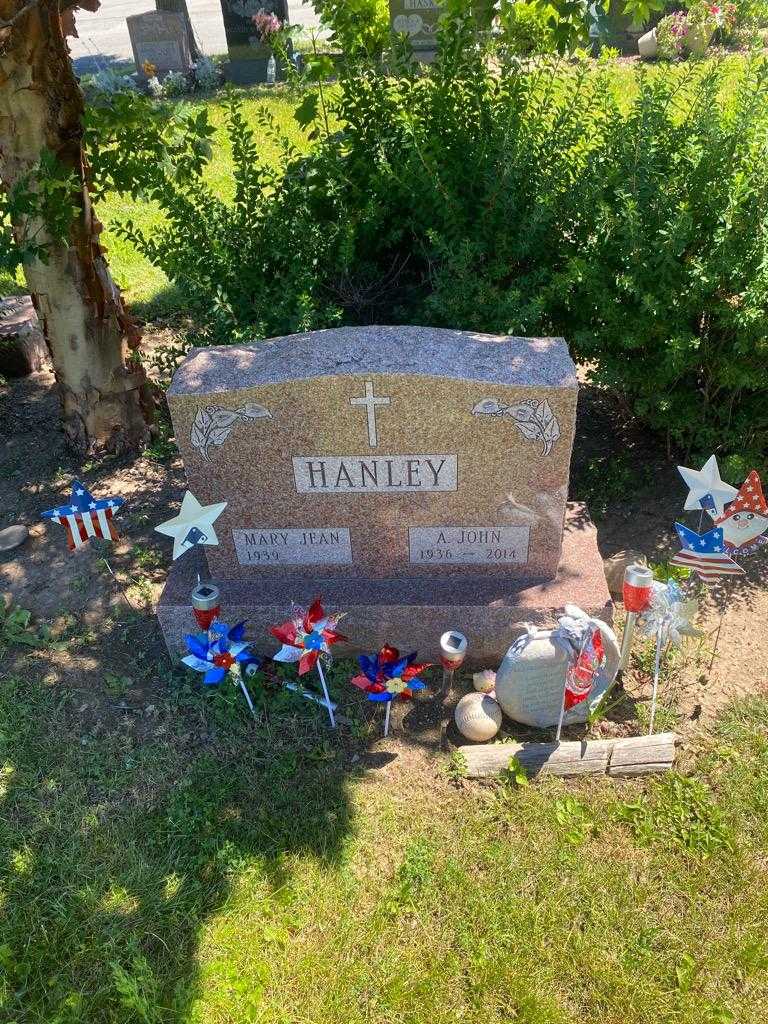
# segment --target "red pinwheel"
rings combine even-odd
[[[322,666],[321,654],[329,658],[331,645],[349,639],[335,629],[344,613],[325,614],[320,598],[316,598],[306,613],[303,609],[294,606],[291,618],[282,624],[271,628],[270,633],[284,645],[273,657],[275,661],[291,663],[298,662],[300,677],[316,666],[320,679],[331,724],[335,729],[335,720]]]
[[[406,700],[412,698],[415,692],[424,689],[425,685],[418,677],[422,672],[431,667],[431,663],[415,663],[417,652],[401,657],[398,649],[386,644],[375,656],[360,655],[358,661],[363,673],[352,678],[351,683],[361,689],[367,694],[369,700],[375,702],[386,702],[387,706],[384,727],[384,736],[388,735],[389,721],[392,701],[398,698]]]
[[[321,654],[329,655],[331,645],[348,639],[334,629],[344,613],[326,615],[321,603],[321,599],[317,597],[307,612],[294,606],[292,617],[281,625],[272,627],[270,631],[283,645],[280,651],[274,655],[273,661],[299,662],[299,676],[310,671],[319,661]]]

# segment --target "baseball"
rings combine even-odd
[[[476,742],[488,741],[496,735],[502,723],[502,711],[498,702],[486,694],[478,692],[473,692],[464,696],[459,702],[455,710],[455,723],[460,733],[469,740]]]
[[[473,674],[473,685],[475,690],[479,692],[489,694],[495,689],[496,681],[496,674],[493,670],[487,669]]]

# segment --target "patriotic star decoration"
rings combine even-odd
[[[113,522],[113,515],[124,503],[123,497],[111,497],[103,499],[95,499],[82,482],[76,479],[73,483],[70,503],[42,512],[41,518],[64,526],[67,534],[67,542],[70,550],[81,548],[89,540],[95,537],[114,541],[118,540],[119,536]]]
[[[174,539],[172,560],[175,560],[187,551],[199,544],[217,546],[219,541],[212,525],[228,505],[226,501],[203,506],[190,491],[185,491],[179,514],[175,517],[156,526],[155,531]]]
[[[251,674],[261,666],[261,659],[248,650],[250,644],[244,641],[245,623],[241,622],[230,628],[225,623],[214,622],[209,633],[189,634],[184,637],[189,654],[182,659],[182,663],[198,672],[204,673],[203,682],[207,685],[218,685],[231,673],[235,685],[241,682],[241,673]]]
[[[753,469],[738,492],[736,498],[728,507],[724,514],[714,521],[722,528],[726,550],[739,554],[750,554],[758,550],[761,545],[768,544],[768,539],[764,536],[768,527],[768,505],[765,500],[759,474]]]
[[[709,582],[723,575],[742,575],[745,571],[729,555],[723,528],[718,526],[703,534],[699,534],[680,523],[676,523],[675,526],[682,548],[670,561],[672,565],[678,565],[692,570],[705,582]]]
[[[344,613],[325,614],[320,598],[316,598],[307,612],[295,605],[290,619],[282,624],[271,628],[270,633],[284,645],[273,657],[274,661],[290,663],[298,662],[298,671],[301,676],[313,669],[322,655],[330,656],[331,645],[349,639],[335,629]]]
[[[429,663],[416,663],[417,651],[401,657],[399,649],[386,644],[375,656],[360,655],[358,661],[362,672],[351,680],[352,684],[365,692],[371,702],[390,702],[397,698],[404,699],[411,699],[414,693],[425,688],[426,684],[417,677],[432,665]]]
[[[722,481],[714,453],[699,471],[678,465],[678,470],[689,488],[689,492],[684,506],[684,510],[706,510],[713,518],[723,514],[725,504],[731,501],[737,496],[738,492],[736,488]]]
[[[687,601],[675,580],[665,583],[654,581],[652,585],[652,593],[648,609],[639,616],[637,623],[638,629],[641,634],[648,637],[660,637],[663,647],[668,641],[680,646],[684,636],[701,636],[702,632],[694,626],[692,621],[698,612],[698,602],[691,599]]]

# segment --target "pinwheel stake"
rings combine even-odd
[[[662,583],[655,581],[652,586],[652,593],[648,608],[643,612],[638,621],[638,628],[641,634],[650,637],[655,637],[656,647],[655,653],[653,685],[648,735],[652,734],[654,730],[661,662],[664,651],[670,643],[680,645],[683,635],[694,636],[702,636],[701,632],[692,625],[692,620],[698,609],[698,603],[694,600],[685,600],[679,586],[673,581]]]
[[[307,612],[294,605],[290,619],[278,626],[272,627],[270,633],[283,643],[281,649],[273,657],[274,661],[289,663],[298,662],[299,677],[317,667],[325,703],[332,729],[336,727],[333,705],[331,701],[322,664],[322,658],[331,659],[331,645],[348,639],[334,629],[345,613],[326,614],[322,606],[321,599],[317,597]]]
[[[425,688],[425,684],[417,677],[430,666],[430,663],[414,663],[418,653],[414,652],[402,658],[398,649],[386,644],[375,656],[360,655],[358,661],[362,672],[351,679],[352,684],[367,693],[369,702],[386,702],[386,708],[383,735],[388,736],[392,703],[397,698],[404,700],[412,699],[414,693]]]
[[[242,622],[231,628],[221,622],[212,621],[206,633],[185,635],[185,642],[190,653],[181,660],[187,666],[204,674],[203,682],[207,685],[219,685],[229,674],[242,691],[252,715],[256,719],[256,712],[243,678],[242,670],[246,667],[255,672],[261,665],[261,659],[248,650],[249,643],[244,641],[245,623]]]

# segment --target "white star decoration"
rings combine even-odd
[[[726,504],[736,498],[739,493],[737,489],[721,480],[720,474],[715,455],[711,455],[700,471],[680,466],[677,467],[689,489],[689,493],[684,506],[685,510],[698,510],[702,508],[701,499],[708,495],[712,497],[717,515],[722,515]]]
[[[188,490],[184,496],[179,514],[175,517],[155,527],[155,531],[174,538],[173,561],[197,543],[218,546],[218,539],[212,525],[226,507],[227,502],[215,503],[204,507]],[[204,537],[192,542],[184,542],[192,529],[198,529]]]

